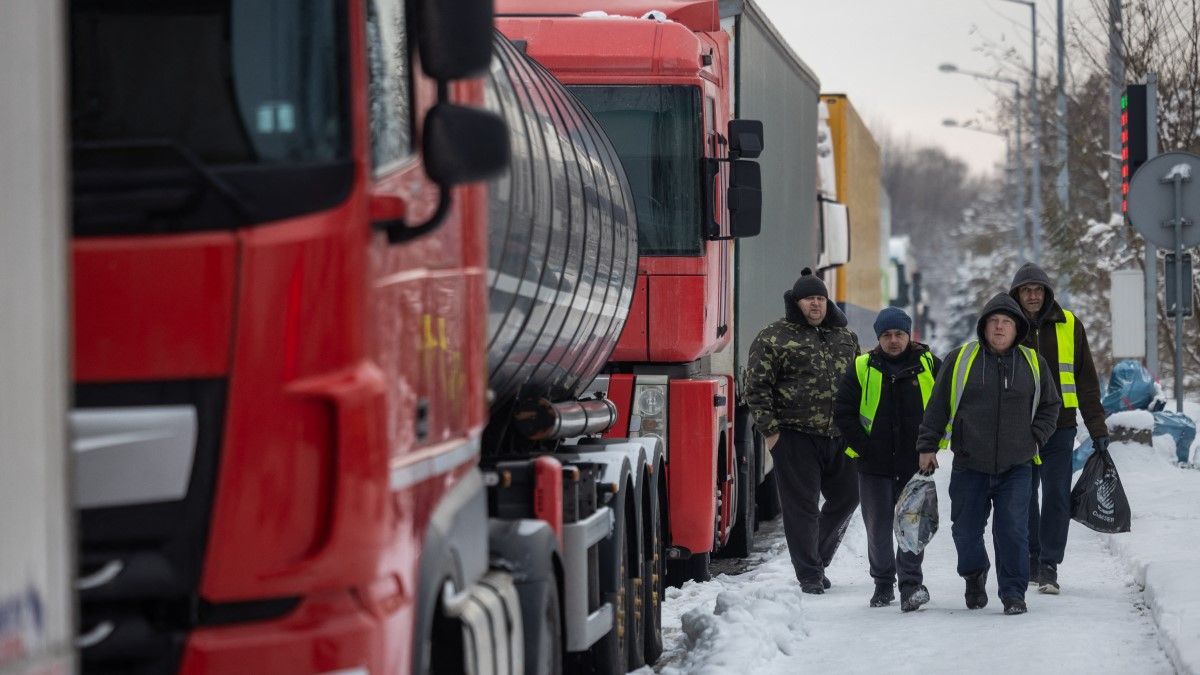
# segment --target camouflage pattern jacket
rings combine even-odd
[[[839,380],[859,353],[858,337],[847,327],[847,320],[836,304],[828,301],[826,319],[818,326],[811,326],[803,316],[789,290],[784,295],[786,316],[765,327],[751,344],[743,396],[754,416],[757,429],[767,437],[785,428],[828,437],[838,436],[833,419],[833,406]]]

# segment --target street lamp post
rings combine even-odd
[[[1014,87],[1016,116],[1015,125],[1016,145],[1015,164],[1019,179],[1016,186],[1018,222],[1018,229],[1020,236],[1021,258],[1025,257],[1027,239],[1025,201],[1025,176],[1023,156],[1022,133],[1022,96],[1020,83],[1018,80],[980,72],[960,69],[953,63],[944,63],[938,66],[941,72],[962,74],[978,79],[1010,84]]]
[[[1033,262],[1040,264],[1041,244],[1041,193],[1040,166],[1041,162],[1040,141],[1040,108],[1038,92],[1037,25],[1037,4],[1030,0],[1006,0],[1006,1],[1029,6],[1031,13],[1032,77],[1029,91],[1031,96],[1032,129],[1031,148],[1033,156],[1032,161],[1031,195],[1032,209],[1032,236]]]
[[[948,118],[943,120],[943,126],[992,135],[1004,138],[1006,166],[1005,179],[1005,188],[1015,193],[1016,204],[1016,212],[1018,216],[1018,225],[1017,229],[1020,259],[1025,259],[1025,240],[1023,212],[1024,208],[1023,185],[1013,177],[1015,165],[1010,138],[1007,133],[996,130],[983,128],[969,123],[961,124],[956,120]]]

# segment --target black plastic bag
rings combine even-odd
[[[1131,510],[1114,462],[1106,448],[1095,452],[1089,457],[1071,492],[1073,519],[1093,530],[1104,533],[1121,533],[1130,531],[1131,519]]]
[[[899,548],[905,551],[919,554],[937,531],[939,522],[937,493],[936,486],[932,478],[917,473],[904,487],[895,507],[893,527]]]

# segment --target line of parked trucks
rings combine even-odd
[[[0,665],[33,672],[51,657],[90,673],[313,672],[624,672],[656,661],[662,652],[662,607],[666,585],[707,579],[713,557],[749,555],[758,523],[778,514],[771,460],[740,396],[740,378],[754,334],[783,311],[782,296],[803,266],[819,268],[858,329],[898,295],[884,219],[878,147],[844,95],[822,95],[818,80],[752,0],[412,0],[198,0],[166,6],[110,0],[73,0],[65,7],[65,86],[69,96],[70,311],[69,409],[71,518],[51,518],[53,538],[0,569]],[[76,566],[74,652],[43,619],[71,616],[45,568]],[[32,482],[23,508],[62,509]],[[29,521],[0,515],[6,542]]]

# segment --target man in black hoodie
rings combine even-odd
[[[999,593],[1006,614],[1023,614],[1028,610],[1024,598],[1028,581],[1028,510],[1033,461],[1054,431],[1061,405],[1051,370],[1043,358],[1020,343],[1030,329],[1018,303],[1003,292],[993,297],[985,306],[977,323],[977,338],[949,353],[939,374],[921,425],[917,446],[922,471],[937,468],[936,451],[945,439],[955,454],[950,485],[952,532],[958,555],[957,572],[966,580],[965,602],[969,609],[983,608],[988,602],[985,585],[990,565],[982,537],[991,511]]]
[[[1076,410],[1080,413],[1097,450],[1108,446],[1108,435],[1098,378],[1083,325],[1071,312],[1063,309],[1055,299],[1049,276],[1034,263],[1026,263],[1016,273],[1010,287],[1010,296],[1019,303],[1032,328],[1022,343],[1043,356],[1051,367],[1056,388],[1063,402],[1056,430],[1041,449],[1041,464],[1033,468],[1029,516],[1029,535],[1031,582],[1039,583],[1039,592],[1057,595],[1060,591],[1057,570],[1064,558],[1071,513],[1072,454],[1077,425]],[[1039,512],[1038,487],[1042,489],[1042,504]]]
[[[784,521],[785,536],[797,578],[804,593],[821,594],[830,584],[823,570],[830,564],[858,502],[857,481],[833,422],[833,403],[839,377],[858,354],[858,341],[839,308],[829,300],[825,284],[806,267],[790,292],[785,292],[785,317],[763,328],[750,346],[744,398],[772,454]],[[817,508],[823,495],[825,503]]]
[[[847,455],[855,459],[859,473],[859,492],[863,518],[868,537],[868,557],[870,573],[875,582],[875,591],[869,602],[872,607],[886,606],[895,599],[893,587],[898,575],[902,612],[914,611],[929,600],[921,569],[924,554],[904,551],[895,546],[893,531],[894,509],[903,488],[918,470],[916,442],[926,403],[931,395],[940,363],[927,346],[911,340],[912,319],[900,308],[888,307],[880,312],[874,323],[878,346],[857,358],[842,377],[834,408],[835,423],[848,444]]]

